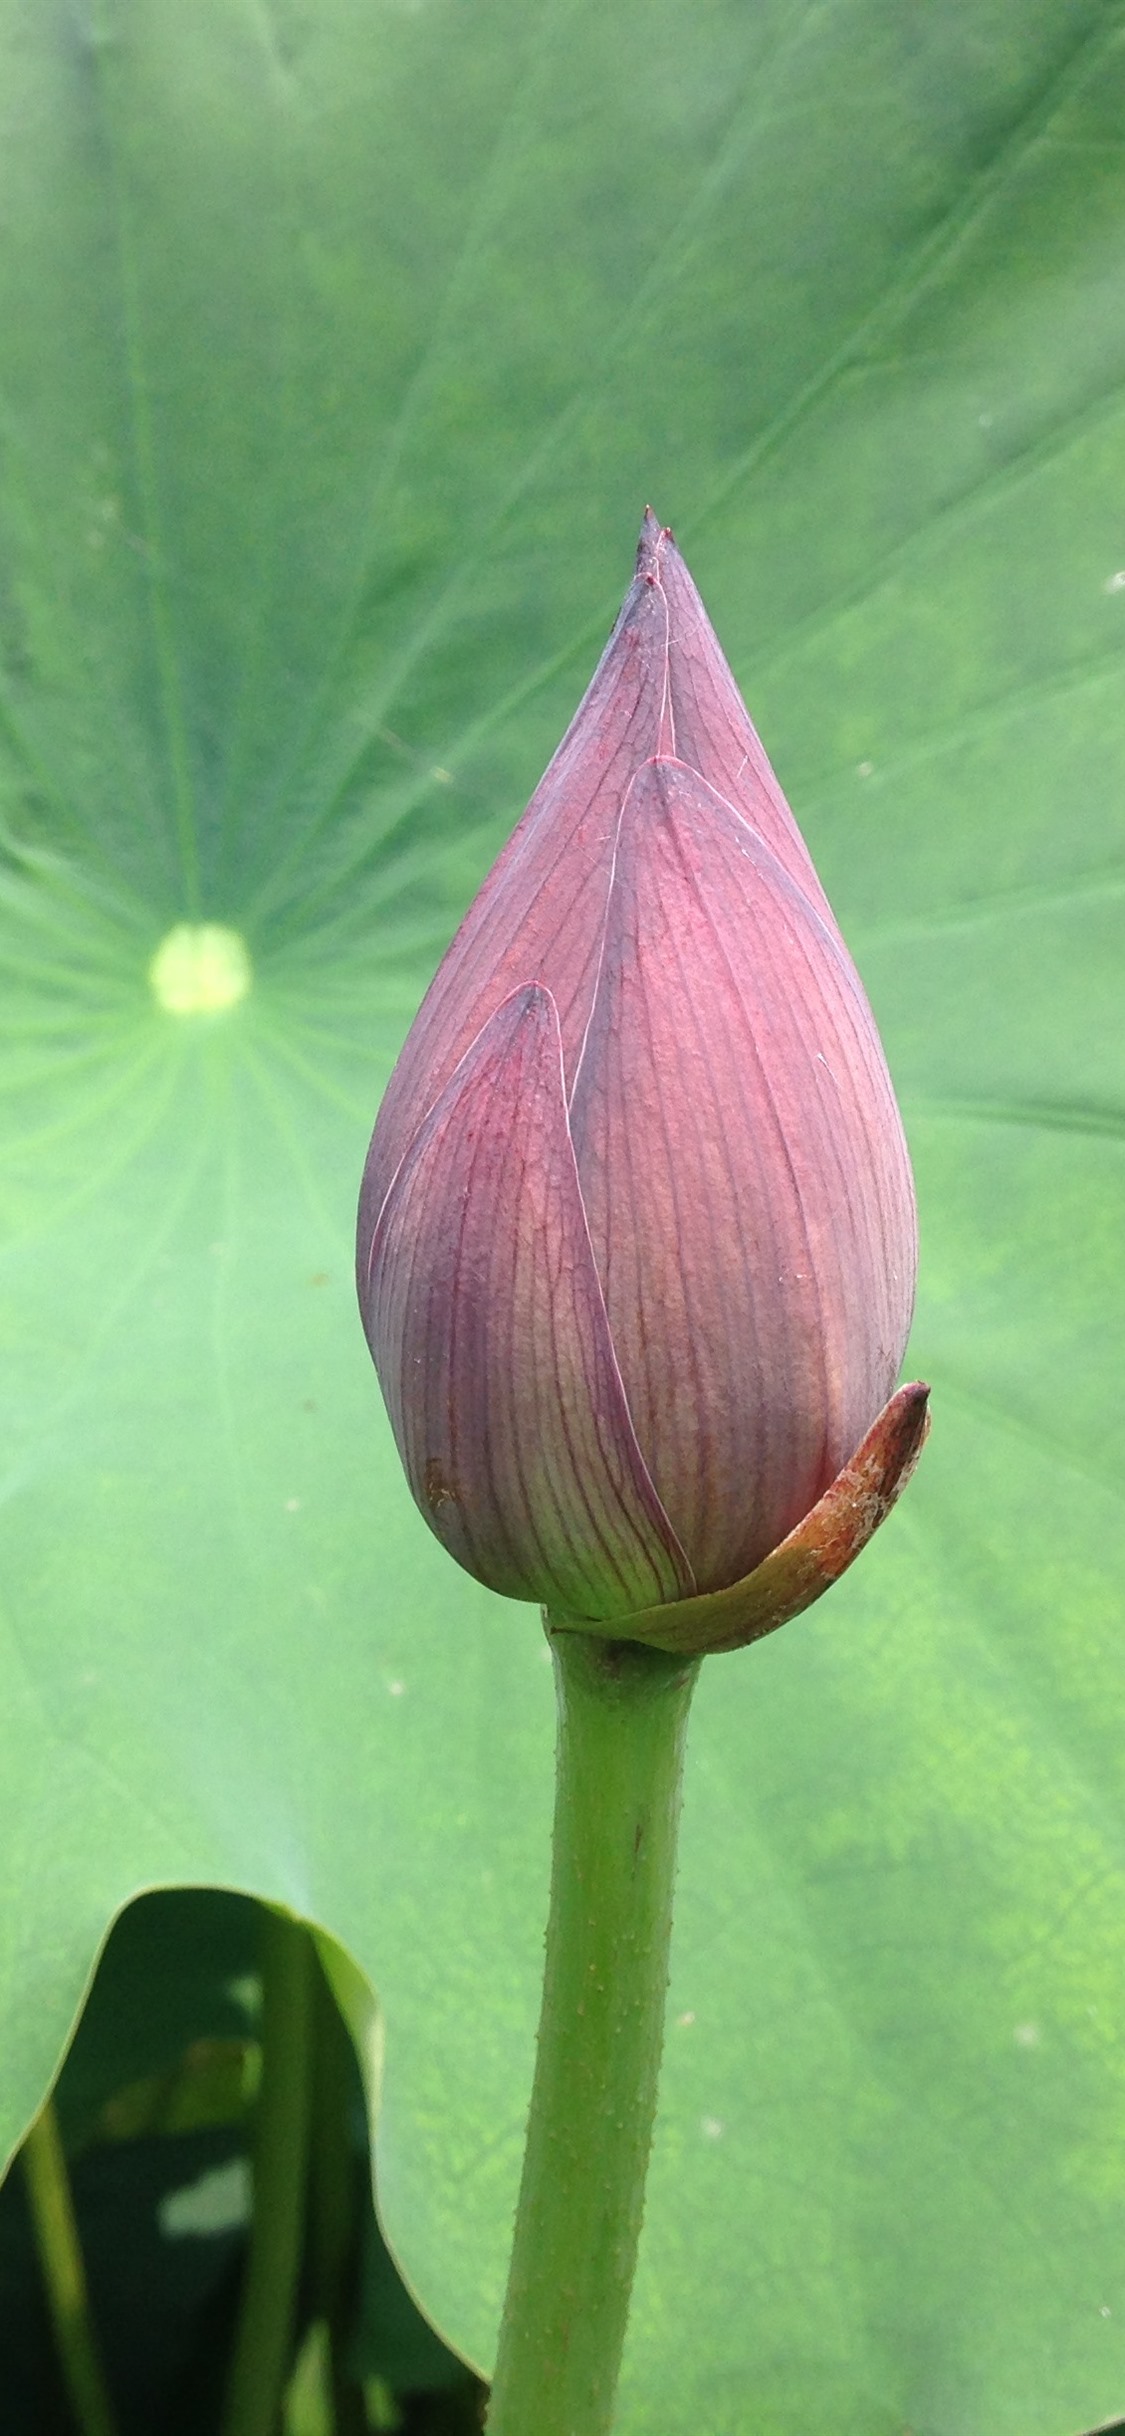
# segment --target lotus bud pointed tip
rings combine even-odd
[[[872,1014],[809,857],[669,529],[646,509],[634,584],[583,702],[518,828],[477,897],[418,1014],[376,1123],[361,1199],[358,1272],[365,1324],[415,1495],[432,1528],[479,1579],[593,1622],[627,1619],[646,1637],[650,1611],[726,1596],[775,1565],[753,1594],[783,1607],[797,1573],[828,1584],[831,1548],[862,1544],[906,1478],[924,1429],[925,1389],[893,1390],[910,1325],[916,1257],[913,1187],[902,1128]]]
[[[668,543],[675,547],[672,527],[661,524],[652,506],[647,505],[644,513],[637,547],[635,572],[636,578],[643,579],[650,583],[658,583],[661,565]]]

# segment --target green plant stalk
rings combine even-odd
[[[662,2045],[683,1753],[690,1700],[699,1664],[632,1644],[560,1630],[551,1634],[558,1699],[557,1778],[551,1894],[537,2060],[508,2288],[487,2425],[489,2436],[605,2436],[611,2424],[639,2238]]]
[[[309,2275],[312,2314],[324,2324],[327,2350],[326,2382],[331,2400],[330,2424],[334,2436],[368,2436],[368,2421],[361,2385],[346,2373],[346,2335],[354,2315],[359,2274],[360,2204],[363,2171],[349,2135],[349,2108],[357,2073],[350,2039],[332,1989],[318,1960],[315,1974],[309,2180]]]
[[[240,2310],[225,2399],[221,2436],[275,2436],[291,2353],[294,2305],[303,2244],[309,2137],[315,1956],[309,1931],[289,1917],[264,1908],[262,1927],[262,2074],[255,2112],[253,2155],[253,2219]]]
[[[81,2436],[116,2436],[116,2428],[89,2312],[88,2294],[68,2172],[54,2104],[49,2100],[29,2131],[22,2153],[31,2217],[65,2384]]]

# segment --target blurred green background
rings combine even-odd
[[[1,2099],[14,2144],[50,2083],[108,1924],[141,1888],[209,1884],[269,1896],[331,1933],[377,1993],[387,2055],[376,2168],[388,2238],[442,2334],[486,2369],[498,2312],[537,2006],[551,1782],[551,1677],[534,1613],[488,1597],[446,1563],[406,1496],[352,1304],[353,1199],[379,1092],[432,965],[570,717],[626,583],[645,499],[675,528],[841,919],[881,1023],[917,1163],[924,1266],[910,1372],[933,1381],[935,1432],[915,1486],[855,1575],[776,1640],[705,1668],[692,1732],[663,2102],[619,2417],[624,2436],[1068,2436],[1125,2408],[1125,1739],[1122,1734],[1122,806],[1125,799],[1125,18],[1084,0],[809,0],[192,0],[6,0],[0,14],[0,946],[3,1510],[0,1568]],[[183,919],[230,924],[248,943],[252,988],[224,1015],[161,1010],[146,977],[160,939]]]

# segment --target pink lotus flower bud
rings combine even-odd
[[[672,537],[647,513],[633,583],[588,692],[535,795],[453,940],[407,1039],[375,1125],[360,1201],[357,1280],[363,1321],[413,1495],[442,1544],[480,1581],[575,1621],[680,1649],[735,1645],[793,1614],[851,1562],[909,1474],[924,1436],[926,1389],[893,1391],[913,1311],[917,1235],[908,1151],[873,1017],[805,848]]]

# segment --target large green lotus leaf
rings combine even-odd
[[[1121,1307],[1125,497],[1125,48],[1120,10],[1077,0],[836,0],[802,9],[745,0],[397,0],[6,0],[1,92],[3,1219],[3,2100],[14,2140],[49,2083],[106,1923],[145,1884],[219,1883],[271,1896],[319,1925],[380,1995],[388,2057],[378,2160],[384,2218],[406,2273],[447,2336],[487,2366],[494,2335],[530,2069],[547,1866],[552,1689],[535,1615],[477,1592],[439,1553],[401,1484],[349,1287],[353,1195],[380,1087],[435,957],[563,729],[622,590],[645,497],[675,523],[871,987],[917,1154],[924,1269],[912,1369],[933,1379],[936,1429],[915,1487],[855,1576],[774,1642],[705,1667],[692,1734],[664,2097],[621,2404],[623,2436],[1073,2436],[1125,2399],[1125,1883]],[[254,986],[224,1015],[162,1011],[146,977],[162,934],[194,917],[244,933]]]

